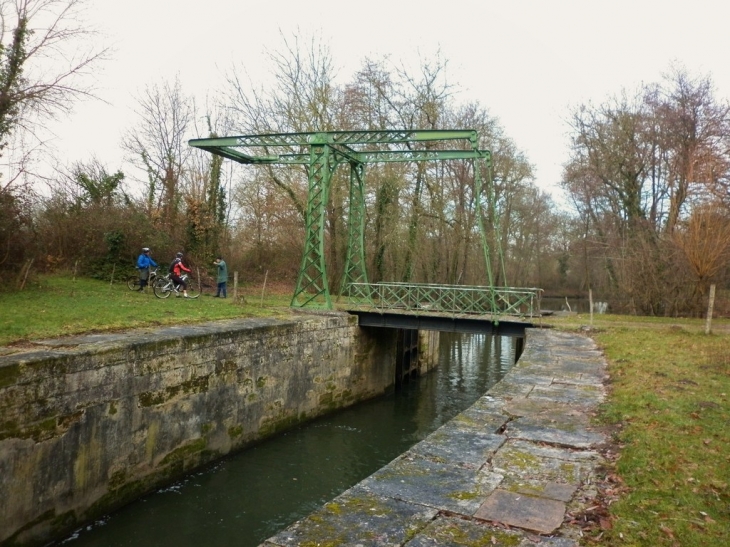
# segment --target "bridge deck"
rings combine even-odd
[[[524,337],[524,329],[535,326],[531,319],[518,316],[472,315],[459,315],[435,312],[417,312],[402,310],[375,311],[351,308],[345,310],[352,314],[358,316],[360,326],[367,326],[427,330],[434,330],[442,332],[452,332],[486,334]]]

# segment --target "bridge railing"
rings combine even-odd
[[[344,289],[350,305],[357,308],[374,309],[379,311],[396,310],[420,313],[435,312],[455,315],[538,316],[541,289],[527,288],[494,287],[403,283],[351,283]]]

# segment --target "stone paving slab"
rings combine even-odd
[[[565,502],[569,502],[581,483],[589,478],[598,456],[594,451],[577,451],[564,448],[550,447],[523,441],[508,441],[492,460],[492,469],[504,476],[500,489]]]
[[[510,438],[516,438],[578,448],[587,448],[600,443],[603,439],[602,435],[585,428],[577,427],[571,428],[565,423],[559,423],[551,424],[539,419],[521,418],[509,423],[506,434]]]
[[[431,507],[444,511],[448,511],[471,516],[504,479],[502,475],[486,470],[479,470],[452,463],[439,463],[423,458],[404,456],[383,468],[361,482],[359,486],[369,492]]]
[[[603,387],[594,385],[573,385],[554,383],[548,386],[535,386],[529,395],[532,398],[539,398],[572,404],[583,405],[595,405],[603,400]]]
[[[435,462],[448,463],[469,467],[480,468],[485,464],[505,441],[505,436],[491,433],[476,432],[469,428],[454,427],[443,427],[427,438],[411,448],[408,453],[417,455]]]
[[[464,430],[468,428],[484,433],[496,433],[504,427],[510,419],[510,416],[505,413],[499,413],[492,411],[497,408],[496,404],[493,408],[476,404],[457,415],[449,422],[441,427],[446,428],[455,427]],[[499,408],[503,407],[500,403]]]
[[[511,377],[505,377],[502,381],[492,388],[489,392],[493,397],[507,399],[514,397],[527,397],[534,388],[534,384],[522,384],[512,381]]]
[[[307,517],[269,539],[264,545],[269,546],[275,545],[284,547],[302,545],[356,545],[369,546],[402,545],[418,531],[429,525],[438,513],[437,509],[406,503],[390,497],[376,496],[357,488],[353,488]]]
[[[504,411],[513,417],[505,427],[505,434],[510,438],[517,438],[579,448],[586,448],[602,442],[603,435],[590,426],[591,405],[571,404],[540,397],[540,393],[530,398],[514,399],[505,404]]]
[[[544,534],[549,534],[555,531],[562,523],[565,512],[565,504],[558,501],[545,498],[534,497],[515,492],[498,490],[480,507],[475,516],[482,519],[495,521]]]
[[[460,519],[439,516],[434,521],[421,531],[410,541],[405,544],[409,547],[432,547],[436,546],[463,547],[485,546],[508,547],[533,547],[537,546],[552,547],[577,547],[578,543],[573,540],[562,538],[549,538],[521,532],[516,530],[509,530],[478,521],[467,521]]]
[[[524,354],[503,380],[470,407],[407,452],[313,514],[269,539],[264,545],[285,547],[321,545],[431,547],[463,547],[481,545],[577,547],[578,529],[563,523],[567,507],[590,498],[594,469],[602,461],[596,449],[606,438],[590,425],[590,418],[605,397],[606,362],[591,339],[581,335],[537,329],[529,331]]]

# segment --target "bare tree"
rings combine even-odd
[[[195,104],[192,98],[184,94],[180,83],[178,79],[173,82],[165,82],[160,85],[151,85],[144,89],[138,99],[138,123],[128,131],[122,142],[124,149],[130,154],[132,162],[146,173],[147,179],[146,201],[149,215],[158,219],[162,226],[174,233],[181,204],[181,185],[186,164],[192,152],[186,141],[193,136],[195,112]]]
[[[95,32],[82,21],[84,0],[0,0],[0,154],[5,167],[0,179],[0,268],[16,268],[28,254],[33,253],[37,239],[30,229],[33,208],[37,197],[28,179],[35,157],[46,148],[41,123],[51,118],[69,112],[75,100],[91,94],[91,68],[106,56],[107,50],[94,41]]]
[[[687,221],[681,224],[673,235],[673,239],[685,256],[696,279],[696,283],[693,295],[697,313],[702,311],[702,299],[707,293],[709,285],[716,280],[717,276],[730,261],[730,215],[725,207],[714,203],[708,203],[696,207]]]
[[[84,24],[82,19],[85,0],[0,0],[0,154],[4,153],[13,134],[18,131],[24,131],[37,136],[36,142],[43,140],[37,134],[38,124],[61,113],[69,113],[75,100],[91,94],[90,77],[92,67],[107,54],[107,49],[96,46],[94,31]],[[10,178],[1,188],[7,188],[16,178]],[[15,167],[21,169],[28,163],[23,162]]]
[[[332,57],[329,48],[314,38],[307,43],[298,35],[288,38],[282,35],[282,44],[280,49],[267,52],[275,84],[265,89],[243,78],[245,73],[239,68],[234,68],[227,76],[228,88],[224,96],[225,106],[230,112],[230,130],[237,134],[251,134],[323,131],[339,129],[340,88],[334,83],[336,74]],[[306,187],[306,170],[296,171],[288,167],[280,168],[269,166],[268,173],[272,183],[287,195],[303,219],[306,212],[306,201],[302,199],[302,189]]]
[[[684,294],[694,272],[700,292],[708,274],[698,269],[697,252],[708,259],[714,254],[702,245],[693,209],[707,202],[712,195],[720,200],[730,173],[730,106],[714,97],[711,81],[708,77],[693,78],[683,70],[675,69],[660,84],[646,85],[633,94],[624,93],[598,106],[581,105],[571,113],[572,151],[564,173],[564,186],[573,200],[586,228],[583,247],[587,270],[593,281],[608,277],[608,284],[619,291],[627,310],[652,314],[692,313],[690,299]],[[605,263],[604,276],[596,268],[588,269],[589,254],[592,261]],[[691,266],[676,252],[681,247]],[[693,229],[684,226],[688,218]],[[681,226],[680,235],[671,237]],[[708,262],[701,260],[703,269]]]
[[[730,134],[730,105],[715,98],[712,80],[708,77],[693,77],[684,69],[674,67],[665,77],[664,84],[655,88],[647,97],[647,102],[656,109],[656,118],[661,129],[662,159],[667,163],[664,168],[669,204],[665,230],[671,235],[680,218],[689,199],[706,189],[715,189],[721,179],[730,169],[730,160],[726,150],[727,139]]]

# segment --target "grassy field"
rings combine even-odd
[[[261,287],[239,287],[239,296],[244,296],[245,302],[233,299],[231,285],[226,299],[212,298],[213,291],[205,292],[197,299],[170,298],[158,300],[149,288],[143,293],[131,291],[122,283],[111,285],[107,282],[60,275],[40,278],[19,292],[0,293],[0,347],[45,338],[89,332],[98,332],[241,317],[272,316],[288,316],[291,292],[272,294],[269,289],[262,302]]]
[[[596,317],[591,334],[608,358],[611,379],[609,400],[603,405],[600,421],[612,430],[614,445],[606,451],[610,462],[599,485],[602,500],[588,516],[584,545],[625,546],[730,546],[730,381],[730,339],[728,320],[714,322],[714,334],[705,336],[703,320],[640,318],[607,315]],[[588,324],[588,317],[573,317],[550,321],[555,327],[570,330]]]
[[[597,315],[589,332],[606,354],[611,377],[609,399],[602,408],[600,422],[612,431],[613,445],[605,450],[609,463],[598,483],[599,502],[582,517],[585,545],[624,546],[730,546],[730,330],[730,320],[715,320],[712,335],[704,335],[704,320]],[[272,316],[289,317],[290,292],[285,289],[261,298],[261,287],[242,287],[246,302],[217,299],[204,295],[195,300],[157,299],[151,293],[130,292],[126,285],[59,276],[41,278],[21,292],[0,294],[0,346],[21,346],[30,340],[87,332],[97,332],[240,317]],[[544,324],[570,331],[584,331],[589,322],[588,316],[545,319]]]

